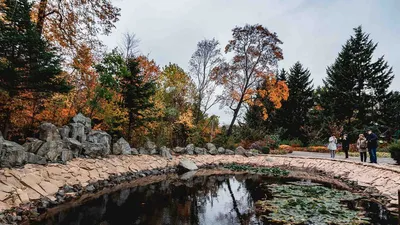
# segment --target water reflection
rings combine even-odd
[[[109,194],[90,201],[83,205],[60,212],[41,222],[32,224],[88,225],[92,224],[111,225],[133,224],[138,225],[237,225],[263,224],[256,216],[254,210],[254,202],[263,198],[266,196],[265,180],[256,175],[238,175],[234,176],[222,175],[217,175],[213,176],[200,176],[183,180],[167,180],[157,183],[145,186],[134,187]]]

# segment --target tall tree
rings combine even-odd
[[[233,53],[234,57],[230,63],[223,63],[215,69],[215,80],[224,86],[224,91],[222,96],[223,102],[233,112],[233,116],[229,127],[226,134],[231,136],[233,127],[237,119],[242,108],[245,104],[262,103],[253,101],[259,85],[265,82],[268,93],[263,89],[258,90],[263,90],[262,94],[268,96],[278,109],[281,105],[281,100],[287,98],[287,88],[284,82],[277,82],[275,77],[271,72],[276,66],[278,61],[283,59],[282,50],[278,45],[283,43],[278,39],[276,33],[272,33],[266,28],[258,24],[254,25],[246,25],[243,27],[237,27],[232,30],[233,34],[233,38],[225,48],[225,53]],[[268,115],[265,108],[263,108],[264,120]]]
[[[327,68],[327,77],[324,81],[326,91],[322,97],[329,99],[322,107],[330,112],[334,116],[336,120],[347,125],[347,128],[355,126],[359,128],[372,125],[377,122],[381,112],[382,104],[391,94],[388,89],[393,79],[392,68],[388,65],[383,56],[374,61],[373,54],[377,47],[369,37],[369,35],[363,32],[361,26],[354,28],[355,34],[346,42],[334,63]]]
[[[138,49],[140,40],[137,38],[135,33],[131,32],[127,32],[123,34],[122,42],[119,47],[119,51],[121,52],[125,59],[129,59],[134,58],[138,55],[139,51]]]
[[[56,53],[57,49],[49,45],[47,41],[41,38],[40,34],[37,32],[35,24],[31,22],[30,15],[32,5],[26,0],[6,0],[0,10],[4,16],[4,20],[0,22],[0,89],[4,91],[9,99],[13,99],[17,96],[27,96],[34,106],[32,111],[31,120],[31,125],[33,125],[38,106],[40,100],[48,97],[57,92],[67,92],[70,88],[65,79],[60,76],[61,71],[60,58]],[[4,107],[6,116],[4,120],[3,131],[7,135],[12,111],[10,107]]]
[[[284,123],[280,124],[286,129],[286,137],[291,138],[300,138],[303,142],[307,142],[306,137],[301,128],[307,123],[307,115],[309,111],[314,104],[312,96],[313,96],[313,90],[312,81],[310,78],[310,73],[308,69],[303,67],[303,66],[300,62],[296,62],[290,69],[287,80],[287,84],[289,89],[290,94],[287,100],[283,103],[281,108],[277,110],[277,114],[280,114],[279,118]]]
[[[211,107],[217,103],[219,99],[215,94],[216,86],[216,82],[212,78],[212,71],[222,62],[222,58],[221,51],[219,47],[219,42],[214,39],[208,40],[206,39],[198,42],[196,51],[193,54],[189,62],[190,76],[191,74],[192,80],[196,83],[197,101],[195,106],[196,110],[196,125],[199,121]]]

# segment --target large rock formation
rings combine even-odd
[[[184,172],[197,170],[198,168],[196,164],[192,161],[188,159],[184,158],[179,161],[178,168],[182,171]]]

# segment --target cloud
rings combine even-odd
[[[400,32],[400,15],[397,11],[400,7],[400,1],[394,0],[377,1],[367,0],[350,1],[306,0],[302,1],[258,0],[247,1],[239,0],[153,0],[149,1],[129,0],[116,1],[117,6],[121,7],[121,18],[117,25],[117,29],[109,37],[101,37],[110,49],[116,46],[124,32],[129,31],[136,33],[137,37],[141,39],[140,49],[143,54],[147,54],[163,67],[170,62],[176,63],[187,70],[190,57],[195,50],[197,42],[202,39],[215,37],[224,46],[231,37],[231,29],[246,24],[260,23],[276,33],[284,43],[282,46],[285,58],[280,64],[280,68],[288,68],[298,60],[310,69],[315,86],[322,85],[322,80],[326,75],[326,67],[333,63],[341,47],[353,32],[352,28],[361,25],[374,41],[379,43],[375,56],[385,55],[386,59],[393,68],[396,75],[391,88],[400,91],[400,43],[398,39]],[[212,108],[211,113],[219,115],[223,123],[229,123],[232,118],[217,106]]]

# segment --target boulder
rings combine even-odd
[[[41,146],[45,143],[44,141],[34,138],[27,138],[27,140],[23,145],[23,146],[27,152],[33,153],[36,154]]]
[[[69,138],[70,136],[70,132],[71,130],[69,126],[67,125],[64,126],[60,128],[58,128],[59,132],[60,135],[62,139]]]
[[[217,151],[218,151],[218,154],[224,154],[225,153],[225,149],[223,147],[219,147]]]
[[[139,150],[139,154],[144,155],[149,155],[150,153],[146,148],[142,147],[140,147]]]
[[[83,146],[83,154],[90,157],[105,156],[109,154],[110,154],[110,147],[103,143],[96,143],[88,142],[84,142],[82,146]]]
[[[93,143],[98,144],[102,144],[106,148],[108,152],[107,154],[111,153],[110,152],[111,144],[111,136],[107,133],[103,131],[97,130],[96,131],[92,131],[88,134],[87,139],[87,141]]]
[[[0,148],[0,162],[2,166],[10,167],[17,166],[21,166],[26,163],[28,152],[25,151],[24,147],[18,144],[17,143],[2,139],[0,143],[1,147]]]
[[[52,162],[57,162],[61,155],[61,153],[63,149],[63,142],[60,140],[56,140],[58,141],[50,141],[44,142],[38,150],[36,154],[40,156],[44,157],[48,160]]]
[[[82,143],[83,142],[87,140],[87,138],[85,130],[85,126],[83,124],[79,123],[72,123],[70,124],[69,125],[70,129],[70,133],[69,137],[70,137],[77,140]]]
[[[86,118],[83,114],[79,113],[73,117],[72,120],[73,123],[78,123],[83,125],[88,129],[90,130],[91,128],[91,119],[87,117]]]
[[[39,126],[39,139],[43,141],[57,141],[61,139],[61,137],[57,128],[55,125],[47,122],[43,123]]]
[[[131,152],[131,148],[129,144],[125,139],[121,137],[118,141],[114,143],[112,152],[116,155],[129,155],[133,152]]]
[[[175,147],[175,149],[174,147],[172,151],[178,154],[183,154],[185,152],[185,148],[181,147]]]
[[[195,147],[194,149],[194,153],[198,155],[203,155],[207,153],[207,150],[205,148]]]
[[[170,159],[172,159],[172,156],[170,152],[170,149],[165,146],[162,146],[160,149],[160,155],[165,158]]]
[[[72,160],[74,157],[74,155],[72,151],[70,150],[63,150],[61,153],[61,160],[62,162],[66,162]]]
[[[195,148],[194,144],[188,144],[185,148],[185,150],[186,154],[193,155],[194,153]]]
[[[235,151],[235,154],[242,155],[247,156],[245,157],[253,156],[253,153],[250,151],[245,149],[241,146],[238,146]]]
[[[145,143],[144,147],[149,153],[150,155],[154,155],[158,154],[157,147],[155,143],[149,140]]]
[[[135,148],[131,148],[131,151],[132,155],[138,155],[139,153],[137,149]]]
[[[211,143],[207,143],[206,146],[207,152],[212,155],[214,155],[218,154],[218,153],[217,149],[215,145]]]
[[[198,169],[197,165],[192,161],[188,159],[184,158],[179,161],[178,168],[179,169],[182,171],[186,172],[189,171],[193,171]]]
[[[70,138],[66,138],[62,140],[63,144],[63,148],[71,151],[74,157],[78,157],[82,152],[82,143],[74,139]]]
[[[233,150],[227,149],[225,151],[226,156],[227,155],[234,155],[235,153]]]
[[[29,152],[27,154],[26,163],[35,164],[45,165],[47,162],[45,158],[34,154]]]
[[[241,155],[245,155],[246,150],[241,146],[238,146],[235,151],[235,154]]]

